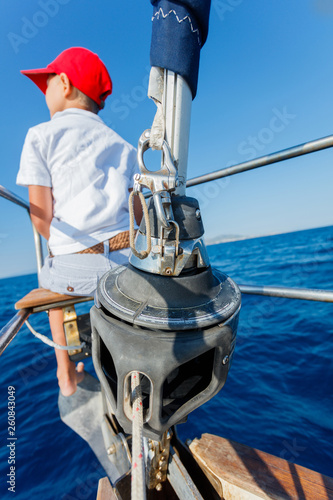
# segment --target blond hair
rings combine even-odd
[[[96,114],[98,114],[101,108],[99,106],[96,102],[81,91],[75,87],[73,86],[75,88],[76,92],[76,97],[81,105],[86,108],[90,111]]]

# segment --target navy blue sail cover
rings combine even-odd
[[[181,0],[177,1],[167,0],[150,0],[154,8],[152,20],[152,35],[150,59],[151,65],[166,68],[182,76],[187,82],[191,88],[193,100],[196,94],[197,88],[200,51],[206,40],[208,32],[209,15],[211,0]]]

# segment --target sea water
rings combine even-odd
[[[243,295],[235,356],[225,387],[216,397],[189,415],[187,423],[178,426],[179,435],[183,440],[201,436],[205,432],[216,434],[267,452],[333,477],[333,397],[333,304],[276,298]],[[86,443],[61,422],[57,406],[58,388],[55,374],[56,366],[53,350],[36,339],[24,326],[0,359],[1,384],[0,389],[0,498],[55,500],[91,500],[96,498],[98,479],[106,475]],[[212,265],[229,275],[239,284],[275,285],[333,290],[333,227],[323,228],[209,246],[208,251]],[[37,286],[37,276],[30,275],[0,280],[0,307],[1,327],[15,314],[13,303]],[[31,316],[31,323],[40,333],[49,334],[46,312]],[[15,398],[15,441],[8,433],[8,402]],[[92,362],[88,360],[85,368],[93,374]],[[15,493],[8,490],[14,477]],[[15,389],[14,397],[9,395],[8,386]],[[15,464],[9,463],[14,458]]]

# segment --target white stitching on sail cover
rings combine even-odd
[[[186,16],[182,19],[179,18],[175,10],[171,10],[166,14],[164,14],[163,9],[160,7],[158,11],[156,12],[152,18],[152,21],[154,21],[154,18],[160,19],[160,13],[164,19],[170,15],[172,13],[174,14],[179,24],[186,20],[188,20],[191,28],[192,33],[196,33],[197,35],[198,42],[199,46],[201,46],[200,33],[198,29],[194,29],[190,16]]]

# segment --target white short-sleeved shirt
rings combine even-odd
[[[133,186],[133,176],[138,170],[136,150],[111,129],[94,113],[82,109],[73,108],[55,113],[51,120],[29,129],[22,152],[19,172],[17,176],[17,184],[25,186],[36,185],[51,187],[53,196],[53,217],[50,228],[49,246],[54,256],[74,253],[106,240],[127,229],[129,224],[128,203],[128,190]]]

